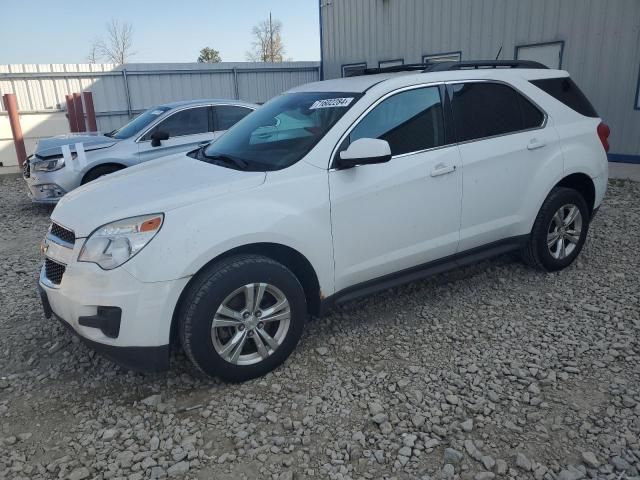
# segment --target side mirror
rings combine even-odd
[[[153,133],[152,133],[150,139],[151,137],[151,146],[154,147],[158,147],[161,145],[161,141],[170,139],[169,138],[169,133],[164,131],[157,131]]]
[[[347,149],[341,152],[336,166],[341,169],[351,168],[360,165],[377,164],[387,162],[391,159],[391,150],[388,142],[384,140],[368,138],[362,138],[351,143]]]

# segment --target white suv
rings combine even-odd
[[[170,345],[180,342],[190,359],[205,373],[236,382],[265,374],[283,362],[296,346],[308,317],[322,313],[331,305],[510,250],[520,250],[528,263],[545,271],[559,270],[571,264],[583,246],[591,220],[602,201],[607,185],[607,128],[565,71],[550,70],[531,62],[462,62],[432,66],[423,71],[387,72],[302,85],[272,99],[207,147],[129,168],[83,186],[63,197],[51,215],[53,222],[42,247],[46,257],[39,281],[46,314],[54,314],[96,349],[135,370],[156,370],[168,367]]]

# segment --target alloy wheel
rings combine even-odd
[[[288,300],[281,290],[273,285],[266,283],[251,283],[238,288],[226,297],[218,308],[214,316],[211,327],[211,339],[216,352],[226,361],[235,365],[251,365],[262,361],[272,355],[283,342],[289,329],[291,318],[291,308]]]
[[[559,260],[564,259],[571,255],[576,248],[580,240],[583,226],[583,220],[578,206],[571,204],[565,204],[556,211],[549,225],[547,235],[547,246],[552,257]]]

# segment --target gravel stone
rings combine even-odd
[[[176,463],[170,467],[167,471],[168,476],[177,476],[182,475],[189,471],[190,466],[188,461],[181,461],[177,463]]]
[[[463,453],[456,450],[452,448],[446,448],[444,452],[444,464],[451,464],[456,465],[460,463],[464,457]]]
[[[612,181],[603,206],[590,224],[588,239],[578,260],[561,272],[542,274],[523,265],[514,253],[334,307],[326,316],[309,322],[299,346],[285,364],[264,377],[239,384],[227,384],[202,376],[179,349],[172,350],[170,371],[159,374],[140,374],[121,368],[84,345],[57,321],[45,319],[33,281],[43,262],[38,248],[50,222],[51,208],[31,205],[20,176],[0,176],[0,366],[0,478],[129,480],[179,478],[282,478],[466,480],[493,478],[533,480],[640,478],[640,274],[640,183]]]
[[[600,467],[600,463],[597,459],[594,453],[590,452],[582,452],[582,459],[583,461],[588,467],[596,469]]]
[[[523,470],[528,471],[532,470],[532,466],[531,462],[525,455],[521,453],[517,453],[515,461],[517,467]]]

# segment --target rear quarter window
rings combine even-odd
[[[475,140],[513,133],[541,127],[545,118],[544,114],[526,98],[511,87],[501,83],[483,82],[467,82],[452,85],[451,89],[452,95],[451,105],[459,142]]]
[[[553,78],[536,80],[532,80],[531,83],[578,113],[585,116],[595,118],[600,117],[590,102],[584,94],[570,77],[563,77],[561,78]]]

